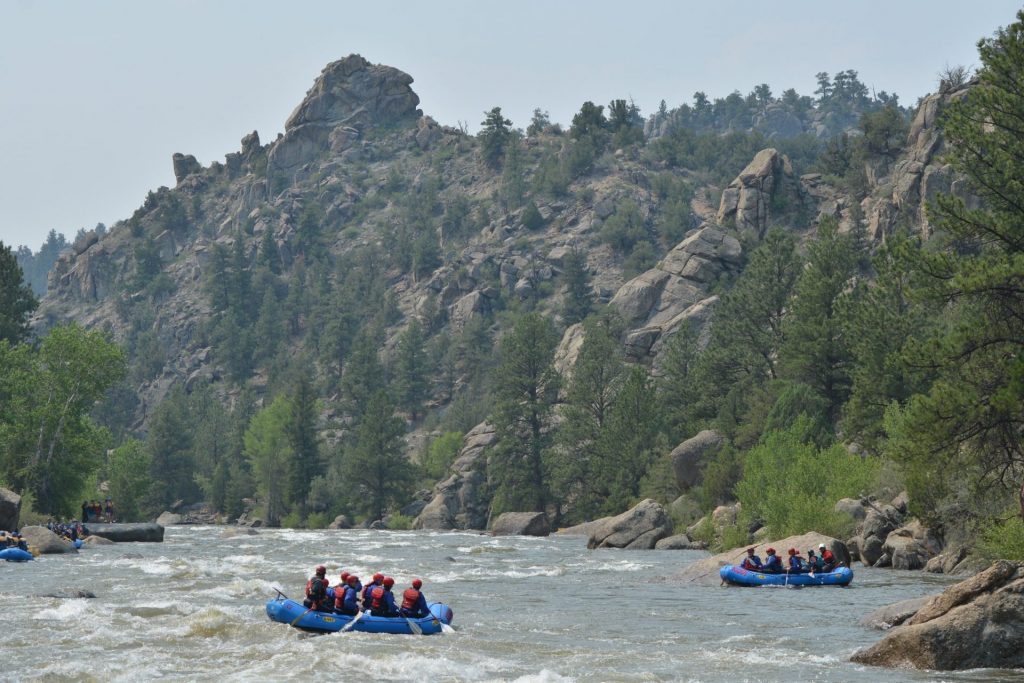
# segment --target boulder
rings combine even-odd
[[[613,517],[605,517],[572,526],[559,529],[555,532],[556,535],[575,536],[585,536],[590,537],[597,528]]]
[[[966,547],[960,547],[953,550],[942,553],[928,560],[923,570],[930,573],[953,574],[956,566],[962,562],[967,555],[967,551]]]
[[[434,486],[430,500],[413,523],[413,529],[485,529],[487,524],[489,502],[486,477],[487,457],[490,447],[497,438],[493,427],[485,422],[476,426],[465,435],[462,448],[449,469],[449,476]]]
[[[655,550],[703,550],[707,547],[706,543],[693,541],[685,534],[677,534],[659,540],[655,545]]]
[[[923,596],[902,601],[876,609],[863,617],[859,623],[863,626],[879,630],[885,630],[901,624],[911,617],[930,600],[932,596]]]
[[[21,497],[14,492],[6,488],[0,487],[0,530],[13,531],[19,528],[21,501]]]
[[[883,554],[888,554],[891,559],[891,564],[894,569],[916,570],[924,568],[927,562],[941,550],[941,542],[930,530],[922,525],[917,519],[909,524],[894,530],[887,535],[882,547]]]
[[[351,528],[351,522],[346,515],[339,515],[328,525],[328,529],[339,530]]]
[[[165,511],[156,520],[156,524],[166,527],[167,526],[179,525],[183,523],[185,518],[181,515],[173,512]]]
[[[228,539],[243,536],[251,536],[260,534],[257,530],[249,527],[233,527],[224,530],[220,535],[220,539]]]
[[[86,544],[99,546],[102,545],[113,545],[114,541],[104,537],[95,535],[90,535],[83,539],[83,543]]]
[[[194,155],[187,155],[180,153],[174,153],[172,157],[172,162],[176,183],[180,184],[186,177],[202,170],[202,166],[197,160]]]
[[[708,454],[717,450],[725,442],[722,434],[715,430],[704,430],[675,447],[669,455],[677,483],[681,491],[685,491],[700,483],[703,464]]]
[[[672,531],[672,524],[664,508],[653,499],[646,499],[630,510],[604,521],[593,530],[588,541],[588,548],[593,549],[602,548],[653,549],[657,541],[670,535]]]
[[[1024,668],[1024,571],[1021,564],[1000,561],[976,576],[949,588],[941,594],[933,597],[901,626],[892,629],[877,644],[854,653],[851,662],[877,666],[941,670],[955,670],[985,668],[1015,669]]]
[[[30,546],[34,546],[38,550],[40,554],[51,554],[78,553],[73,544],[63,539],[45,527],[39,526],[27,526],[20,530],[25,540]]]
[[[858,499],[844,498],[836,502],[834,509],[837,512],[848,514],[854,519],[859,521],[865,519],[867,511]]]
[[[164,527],[156,523],[115,523],[111,524],[90,524],[86,526],[91,534],[96,534],[115,542],[162,542],[164,538]]]
[[[834,538],[815,532],[810,532],[802,535],[789,537],[773,541],[764,541],[754,545],[755,553],[764,559],[767,547],[773,547],[784,558],[788,547],[797,548],[804,555],[808,549],[816,549],[820,543],[825,543],[840,564],[849,565],[849,553],[844,543]],[[723,566],[739,564],[746,555],[746,547],[740,547],[693,562],[674,578],[685,583],[699,583],[707,585],[720,585],[719,569]]]
[[[545,514],[541,512],[507,512],[500,515],[492,524],[491,533],[496,536],[509,535],[546,536],[551,532]]]
[[[63,599],[92,599],[96,598],[96,595],[90,591],[82,589],[75,589],[68,588],[37,596],[41,597]]]

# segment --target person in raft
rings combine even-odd
[[[833,554],[830,549],[828,549],[824,543],[819,543],[819,554],[823,563],[823,572],[832,572],[838,564]]]
[[[743,560],[740,566],[749,571],[761,571],[763,565],[761,559],[755,553],[755,547],[751,547],[746,550],[747,555]]]
[[[373,587],[370,592],[370,613],[372,616],[385,617],[391,617],[398,616],[399,612],[392,590],[395,580],[391,577],[385,577],[381,585]]]
[[[400,616],[417,618],[429,615],[429,609],[425,598],[420,590],[422,586],[422,581],[417,578],[412,581],[411,588],[406,589],[403,593],[403,600],[399,611]]]
[[[808,555],[807,564],[810,572],[822,572],[824,564],[820,555],[816,555],[814,549],[808,549]]]
[[[316,567],[314,576],[308,580],[305,593],[306,597],[303,603],[305,607],[318,611],[327,603],[326,589],[327,589],[329,582],[326,578],[326,567],[322,565]]]
[[[762,569],[763,573],[770,573],[777,574],[782,572],[782,564],[774,548],[770,547],[766,549],[766,557],[764,565]]]
[[[346,573],[345,586],[340,585],[335,587],[335,611],[340,614],[344,615],[353,616],[359,613],[359,592],[357,588],[360,584],[358,576]]]
[[[370,607],[370,593],[374,588],[382,586],[384,578],[384,574],[378,572],[373,575],[371,583],[367,584],[362,590],[361,600],[363,609],[365,611],[369,611]]]
[[[789,558],[786,570],[787,573],[801,573],[805,572],[805,562],[798,552],[795,548],[790,548],[788,551]]]

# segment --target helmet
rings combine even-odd
[[[383,585],[388,588],[393,587],[393,586],[395,582],[393,578],[391,577],[385,577],[383,580]]]
[[[320,566],[317,566],[315,571],[317,575],[325,575],[326,573],[326,567],[322,565],[318,565]]]
[[[384,575],[382,573],[378,572],[372,576],[374,582],[378,582],[384,579]]]
[[[349,572],[345,571],[341,572],[340,577],[342,582],[347,582],[348,577],[350,576]]]
[[[818,547],[820,549],[824,549],[826,548],[826,544],[822,543],[820,543]]]
[[[792,555],[796,555],[799,553],[798,552],[795,548],[791,548],[788,550],[788,554],[792,556]]]
[[[771,547],[770,547],[766,549],[766,553],[769,554],[775,554],[775,549]]]
[[[357,585],[359,583],[359,579],[357,575],[351,574],[347,578],[347,584],[353,586]]]
[[[417,590],[421,588],[422,584],[421,580],[417,578],[412,581],[412,587]]]
[[[747,554],[748,553],[753,553],[755,552],[755,548],[754,547],[750,547],[746,549]]]

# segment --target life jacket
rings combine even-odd
[[[370,606],[371,610],[379,610],[383,609],[385,605],[384,598],[385,590],[383,586],[375,586],[370,593]]]
[[[403,600],[401,608],[405,610],[411,610],[415,608],[418,603],[421,594],[419,591],[413,588],[407,588],[403,594]]]
[[[306,595],[312,602],[317,603],[321,602],[326,597],[326,591],[325,580],[318,576],[314,575],[307,583],[306,591]]]

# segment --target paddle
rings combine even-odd
[[[294,627],[299,620],[307,614],[315,609],[314,607],[311,607],[308,609],[293,621],[289,625]]]
[[[357,614],[351,621],[342,628],[339,632],[347,632],[363,617],[366,612],[361,610]]]
[[[406,616],[405,619],[411,630],[415,635],[422,635],[423,633],[422,629],[419,624],[416,623]]]

